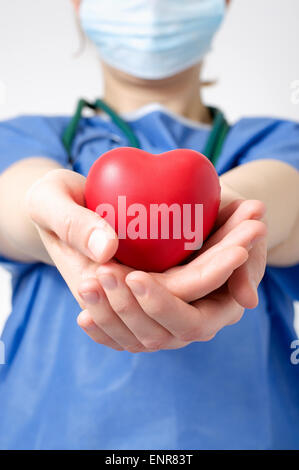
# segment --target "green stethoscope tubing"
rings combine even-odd
[[[69,156],[70,163],[72,163],[71,150],[72,144],[75,137],[80,120],[82,116],[83,109],[87,107],[94,110],[101,110],[108,114],[116,125],[123,133],[129,141],[129,146],[137,148],[141,148],[139,140],[132,130],[128,123],[123,120],[115,111],[102,100],[98,98],[93,104],[83,99],[80,99],[77,106],[75,113],[65,130],[62,137],[62,141]],[[223,145],[230,128],[222,112],[218,109],[214,107],[208,107],[213,117],[213,126],[209,136],[203,153],[212,163],[215,166],[221,153]]]

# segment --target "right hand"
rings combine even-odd
[[[63,277],[74,296],[83,309],[82,301],[78,293],[79,286],[83,279],[93,278],[99,265],[108,261],[112,258],[117,250],[118,244],[117,236],[109,224],[96,213],[84,207],[84,190],[86,178],[82,175],[67,169],[55,169],[50,171],[36,181],[27,191],[25,207],[30,218],[34,224],[47,251],[52,261]]]
[[[188,263],[170,269],[162,273],[144,273],[115,262],[110,262],[98,268],[95,279],[89,279],[80,285],[80,292],[87,300],[86,308],[77,318],[78,324],[94,341],[109,346],[108,342],[103,339],[103,332],[126,350],[132,352],[143,352],[162,349],[179,349],[194,341],[207,341],[214,337],[219,330],[240,320],[244,312],[244,308],[255,308],[258,302],[257,288],[263,276],[266,262],[266,225],[260,220],[264,217],[265,207],[261,201],[236,199],[235,195],[231,195],[224,203],[224,207],[220,211],[214,231],[194,259]],[[136,284],[143,288],[135,291]]]

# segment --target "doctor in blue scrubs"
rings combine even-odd
[[[293,301],[299,298],[299,123],[269,118],[244,118],[229,126],[220,110],[206,106],[201,100],[199,75],[202,61],[224,16],[227,2],[223,0],[72,0],[84,33],[96,45],[103,68],[104,94],[93,104],[80,99],[75,116],[21,116],[0,123],[0,263],[12,273],[13,295],[12,311],[1,336],[6,352],[6,363],[0,366],[0,449],[299,449],[299,367],[297,358]],[[180,148],[192,149],[207,154],[220,176],[222,199],[215,230],[193,260],[162,273],[145,273],[119,263],[114,259],[118,241],[107,222],[84,207],[84,183],[91,165],[106,151],[122,146],[138,147],[154,154]],[[94,109],[94,116],[84,117],[85,106]]]

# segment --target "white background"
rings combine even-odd
[[[69,0],[0,0],[0,120],[23,113],[62,114],[72,113],[78,97],[92,98],[101,94],[101,70],[94,50],[88,46],[78,58],[73,56],[79,48],[81,40]],[[299,80],[299,0],[233,0],[227,17],[214,43],[214,47],[205,64],[204,78],[217,80],[217,84],[203,92],[206,102],[222,107],[231,122],[246,115],[268,115],[299,120],[299,104],[291,87]],[[6,279],[6,273],[0,272],[0,332],[4,319],[4,314],[9,311],[8,283]]]

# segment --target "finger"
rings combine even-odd
[[[205,332],[201,330],[201,326],[200,315],[197,309],[183,301],[169,292],[155,280],[150,274],[139,271],[135,271],[126,276],[126,283],[127,283],[144,312],[170,332],[178,339],[185,342],[196,340],[205,340]]]
[[[236,247],[236,246],[245,248],[246,250],[250,250],[255,242],[257,240],[265,235],[267,230],[266,226],[263,222],[256,220],[244,220],[235,227],[227,234],[222,238],[218,235],[218,231],[208,240],[203,247],[197,254],[196,258],[189,262],[188,265],[198,265],[206,263],[216,255],[220,255],[221,250],[231,247]],[[171,268],[163,274],[172,275],[177,271],[181,270],[187,265]]]
[[[219,210],[216,221],[214,227],[214,231],[216,230],[227,222],[228,220],[238,208],[244,201],[244,199],[235,199],[235,200],[226,205],[221,209]]]
[[[229,231],[230,229],[241,221],[247,219],[252,220],[252,219],[256,220],[261,219],[264,215],[266,211],[265,205],[259,200],[245,200],[239,199],[232,202],[223,208],[219,213],[215,224],[215,228],[218,229],[223,226],[228,222],[226,226]]]
[[[234,271],[247,261],[248,257],[248,253],[246,249],[238,246],[232,246],[221,250],[208,259],[206,263],[193,264],[191,263],[174,272],[173,275],[158,274],[154,277],[161,283],[171,292],[186,302],[191,302],[196,300],[219,288],[227,281]]]
[[[87,309],[95,324],[102,330],[115,342],[125,349],[131,352],[140,352],[144,350],[144,347],[135,336],[112,309],[106,296],[104,291],[96,279],[88,279],[83,282],[78,290],[84,304],[84,308]]]
[[[256,285],[250,281],[247,263],[236,270],[228,281],[228,286],[230,290],[231,294],[239,304],[248,309],[255,308],[258,303],[258,297]]]
[[[165,289],[147,273],[136,271],[127,275],[126,281],[139,303],[147,314],[161,324],[174,335],[178,339],[185,342],[198,341],[208,341],[222,328],[226,325],[234,323],[241,318],[244,310],[234,299],[225,285],[206,298],[195,302],[191,305],[187,304],[175,296],[166,291],[165,295],[162,295]],[[143,285],[143,291],[139,288]]]
[[[172,292],[179,297],[187,301],[195,295],[195,289],[198,289],[198,294],[201,294],[202,287],[204,295],[214,289],[209,290],[215,281],[215,286],[229,274],[230,270],[230,262],[232,268],[237,269],[242,263],[246,261],[243,249],[250,250],[255,242],[266,234],[266,227],[264,223],[256,220],[245,220],[233,229],[221,240],[202,254],[199,254],[196,258],[186,265],[172,268],[163,273],[153,275],[161,284],[166,286]],[[205,279],[201,276],[202,284],[198,278],[193,278],[190,285],[184,283],[184,276],[188,273],[194,273],[193,268],[203,270],[211,264],[215,272],[210,271],[210,277]],[[219,267],[219,282],[217,271]]]
[[[248,252],[252,247],[260,238],[264,237],[267,231],[266,225],[263,222],[255,220],[245,220],[240,223],[222,238],[217,233],[212,237],[215,237],[211,243],[207,242],[204,252],[200,252],[197,258],[192,261],[193,264],[204,263],[212,256],[219,253],[222,249],[234,246],[244,247]]]
[[[238,304],[231,294],[226,283],[225,285],[205,298],[193,302],[192,305],[198,309],[201,314],[202,322],[202,327],[206,332],[207,335],[213,336],[223,328],[226,326],[236,324],[242,317],[244,312],[244,308]]]
[[[38,229],[39,231],[40,237],[44,244],[51,259],[65,281],[73,295],[83,310],[84,307],[82,301],[78,293],[78,289],[83,278],[86,278],[93,275],[98,266],[91,260],[57,238],[57,236],[42,229]]]
[[[117,250],[118,242],[115,232],[109,224],[97,214],[77,202],[82,203],[84,192],[84,184],[85,178],[81,175],[76,176],[74,173],[68,170],[57,170],[51,172],[33,186],[27,199],[28,210],[31,217],[34,222],[45,230],[54,233],[62,241],[91,259],[98,262],[105,262],[111,258]],[[58,175],[63,181],[59,180]]]
[[[245,228],[249,226],[257,228],[262,223],[258,220],[262,217],[265,211],[265,205],[260,201],[243,201],[223,225],[206,241],[201,252],[205,252],[212,246],[213,246],[232,234],[240,227]]]
[[[258,293],[257,288],[263,277],[265,271],[267,251],[267,242],[266,237],[264,237],[254,245],[251,251],[247,262],[233,273],[228,282],[229,289],[232,295],[239,304],[246,308],[252,309],[258,305]]]
[[[125,350],[118,344],[114,341],[102,330],[95,324],[91,316],[87,310],[83,310],[77,317],[77,323],[88,336],[94,341],[99,344],[101,344],[116,350],[121,351]]]
[[[171,334],[164,328],[144,313],[142,309],[125,282],[125,275],[121,268],[116,265],[108,264],[100,267],[97,271],[97,276],[106,294],[108,300],[113,310],[141,343],[143,344],[146,349],[157,350],[165,347],[171,341]]]

